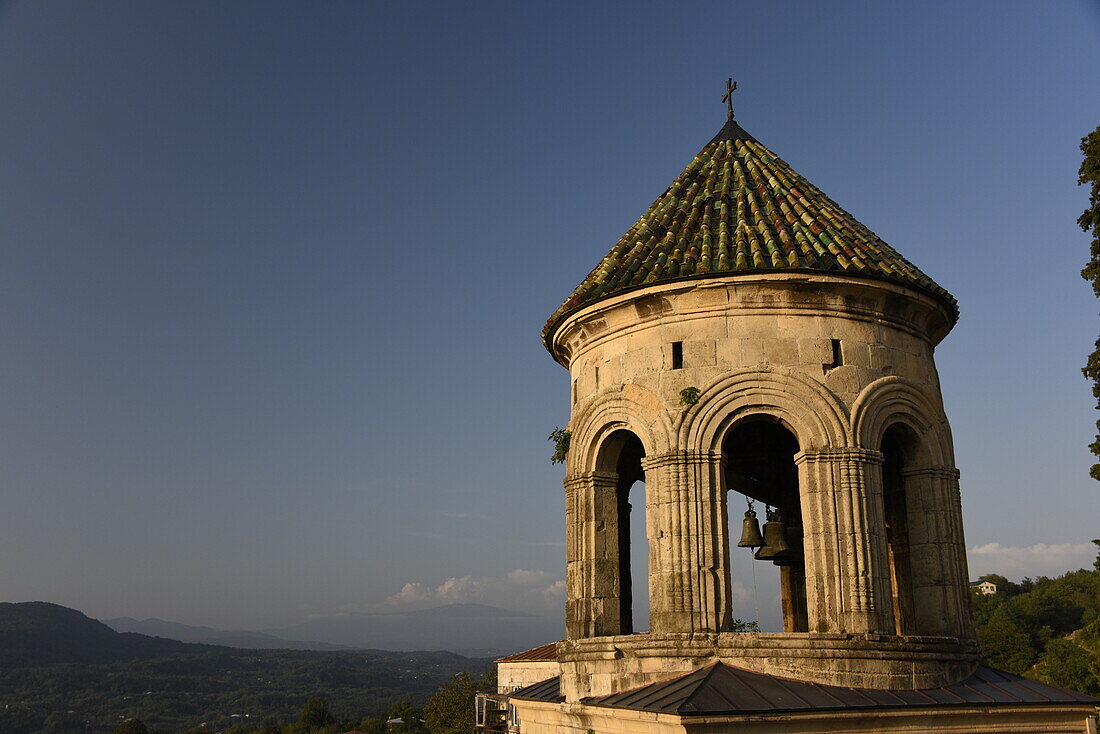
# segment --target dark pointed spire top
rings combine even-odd
[[[733,122],[734,118],[732,99],[732,94],[737,88],[737,83],[732,78],[728,78],[727,81],[725,93],[722,98],[722,101],[727,103],[728,113],[728,120]]]

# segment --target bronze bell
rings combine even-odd
[[[780,520],[778,511],[768,513],[768,519],[764,525],[763,534],[765,545],[757,551],[754,557],[759,560],[772,560],[778,556],[783,557],[790,554],[790,547],[786,538],[786,530],[784,525]]]
[[[800,524],[792,524],[785,526],[785,535],[788,546],[787,550],[778,552],[772,560],[775,565],[780,566],[791,566],[799,564],[803,562],[802,555],[802,528]]]
[[[794,552],[799,553],[802,551],[803,543],[803,529],[801,523],[792,523],[787,526],[787,530],[786,534],[788,543]]]
[[[750,508],[745,513],[742,535],[737,547],[758,548],[764,546],[764,540],[761,534],[760,526],[755,511]]]

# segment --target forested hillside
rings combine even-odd
[[[997,585],[997,594],[973,595],[972,602],[975,620],[985,659],[991,666],[1084,693],[1100,696],[1100,554],[1092,569],[1073,571],[1053,579],[1042,577],[1014,583],[1001,576],[989,575],[981,577]]]
[[[212,646],[190,645],[173,640],[130,633],[119,633],[76,610],[45,602],[0,603],[0,668],[38,666],[56,663],[99,663],[171,656],[178,653],[218,649]]]

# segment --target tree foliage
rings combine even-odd
[[[127,720],[114,729],[114,734],[150,734],[148,727],[139,719],[133,718]]]
[[[386,734],[387,730],[386,718],[368,717],[360,721],[356,728],[364,734]]]
[[[1043,577],[1013,583],[1001,576],[988,575],[981,578],[997,584],[997,593],[992,595],[972,595],[971,604],[984,661],[993,667],[1087,694],[1096,695],[1100,692],[1100,555],[1094,569],[1073,571],[1054,579]]]
[[[401,720],[401,723],[388,724],[389,731],[407,734],[418,734],[426,730],[422,721],[423,712],[409,702],[403,700],[394,703],[388,713],[389,721]]]
[[[566,461],[571,439],[571,432],[567,429],[556,427],[547,438],[554,443],[555,448],[551,458],[551,464],[563,463]]]
[[[993,667],[1017,674],[1023,674],[1037,660],[1037,653],[1032,644],[1031,637],[1019,623],[1006,614],[1001,613],[996,615],[978,630],[979,638],[986,661]]]
[[[461,672],[445,684],[440,689],[425,705],[424,714],[425,725],[430,734],[473,734],[475,725],[475,695],[479,692],[494,692],[496,687],[495,671],[489,671],[479,681],[475,681],[467,672]]]
[[[299,723],[312,728],[320,728],[334,722],[334,718],[329,711],[328,705],[324,699],[314,697],[307,700],[299,717]]]
[[[1084,157],[1079,170],[1078,185],[1090,185],[1089,205],[1079,218],[1078,223],[1084,232],[1091,232],[1092,236],[1089,261],[1081,272],[1082,277],[1090,282],[1097,297],[1100,297],[1100,126],[1081,139],[1080,147]],[[1097,409],[1100,409],[1100,339],[1098,339],[1093,352],[1089,355],[1086,365],[1082,370],[1086,378],[1093,382],[1093,393],[1097,401]],[[1100,456],[1100,420],[1097,424],[1098,433],[1094,442],[1089,446],[1094,455]],[[1090,474],[1095,479],[1100,480],[1100,462],[1091,467]]]
[[[477,691],[473,681],[468,673],[463,672],[457,675],[440,689],[428,702],[425,707],[425,723],[431,734],[472,734],[474,727],[474,699]]]
[[[1043,682],[1095,696],[1100,696],[1100,657],[1091,654],[1079,645],[1064,639],[1054,639],[1049,642],[1035,670],[1035,677]]]

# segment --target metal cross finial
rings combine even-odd
[[[734,117],[732,102],[732,92],[737,89],[737,83],[732,80],[732,78],[727,78],[726,91],[722,98],[722,101],[727,103],[728,113],[728,120],[732,121]]]

